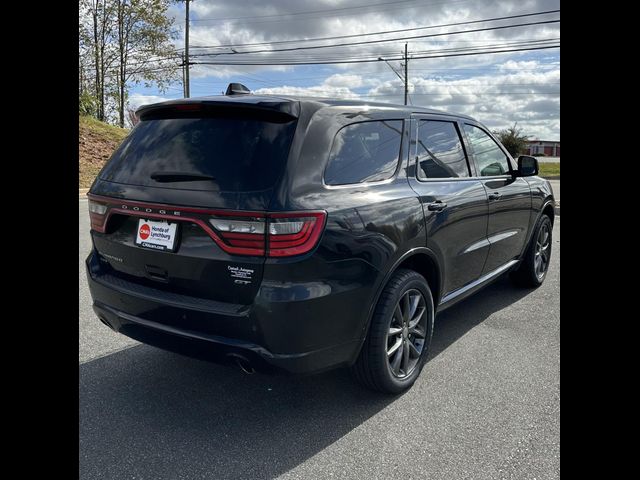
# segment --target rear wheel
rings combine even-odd
[[[530,244],[526,252],[518,269],[512,273],[511,277],[516,284],[526,287],[537,287],[542,284],[546,276],[550,262],[552,245],[552,225],[551,220],[548,215],[544,215],[540,218]]]
[[[357,380],[368,388],[389,393],[398,393],[407,389],[416,381],[427,357],[433,331],[434,309],[431,292],[424,277],[412,270],[400,269],[394,274],[385,287],[376,306],[368,334],[358,358],[352,369]]]

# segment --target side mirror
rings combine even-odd
[[[539,171],[538,162],[535,157],[524,155],[518,156],[518,176],[524,177],[529,176],[533,176],[537,175]]]

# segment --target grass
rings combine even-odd
[[[543,177],[555,176],[560,177],[560,163],[558,162],[556,163],[539,163],[539,175]]]
[[[88,188],[91,184],[105,163],[129,132],[128,130],[101,122],[92,117],[86,116],[79,116],[79,188]]]
[[[90,131],[105,138],[120,142],[124,139],[130,130],[121,128],[117,126],[107,124],[89,116],[79,116],[79,123],[80,127],[84,127]]]
[[[79,169],[79,188],[89,188],[100,171],[102,167],[92,164],[87,164]]]

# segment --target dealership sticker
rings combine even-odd
[[[252,276],[255,270],[242,267],[234,266],[229,266],[227,267],[230,274],[232,279],[234,279],[234,283],[239,284],[250,284],[252,281]]]
[[[137,233],[135,243],[140,246],[147,248],[158,250],[168,250],[173,251],[175,246],[177,229],[177,224],[164,221],[157,221],[140,219],[138,223]]]

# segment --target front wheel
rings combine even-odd
[[[396,271],[385,287],[377,303],[368,333],[359,356],[352,369],[357,380],[365,386],[371,389],[388,393],[399,393],[411,387],[418,377],[427,357],[433,331],[434,313],[433,299],[428,285],[423,276],[412,270],[401,269]]]
[[[539,221],[535,230],[530,244],[526,252],[518,269],[512,273],[512,279],[518,285],[526,287],[537,287],[542,284],[546,276],[550,262],[552,246],[552,225],[551,220],[548,215],[543,215]]]

